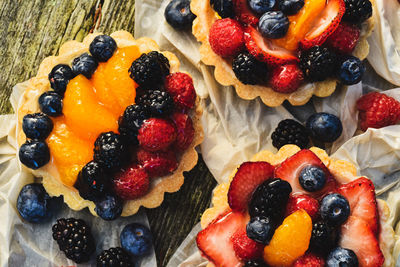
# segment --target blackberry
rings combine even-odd
[[[61,64],[59,64],[54,67],[50,73],[49,72],[48,78],[50,82],[51,88],[61,96],[63,96],[65,92],[69,80],[73,79],[75,75],[74,74],[71,68],[67,65]]]
[[[85,165],[79,173],[76,181],[74,187],[78,190],[81,197],[88,200],[95,201],[99,199],[100,197],[104,196],[108,189],[110,184],[110,182],[102,167],[97,161],[91,161]]]
[[[63,218],[56,221],[58,222],[52,226],[52,235],[54,240],[58,242],[59,249],[65,253],[66,257],[72,260],[77,263],[87,262],[92,254],[95,250],[95,246],[93,237],[90,229],[83,220],[79,219],[71,218],[65,219]]]
[[[102,251],[97,257],[97,267],[133,267],[134,265],[131,260],[129,254],[126,252],[120,247],[114,247],[116,248],[111,248],[107,250]]]
[[[101,133],[97,138],[94,145],[94,160],[101,164],[106,169],[114,170],[122,166],[127,157],[126,158],[127,153],[127,149],[123,140],[120,135],[112,132],[108,132],[104,133]]]
[[[151,87],[163,84],[164,79],[169,73],[169,62],[167,58],[157,51],[153,51],[147,54],[143,54],[137,59],[133,62],[129,70],[130,76],[137,84],[146,88],[151,88]]]
[[[313,224],[312,231],[312,233],[310,241],[310,248],[314,251],[319,253],[325,255],[335,246],[336,237],[336,233],[334,228],[330,226],[327,222],[323,221],[318,221]]]
[[[296,121],[291,119],[287,119],[280,122],[275,130],[271,136],[273,142],[273,146],[279,149],[283,146],[287,144],[294,144],[298,146],[303,149],[307,147],[309,143],[309,139],[308,132],[305,127]]]
[[[140,128],[144,120],[150,117],[149,111],[148,111],[147,107],[136,105],[129,105],[125,110],[123,114],[119,119],[119,131],[122,137],[132,144],[138,144],[137,135]]]
[[[312,82],[318,81],[322,81],[333,75],[335,73],[336,61],[336,55],[327,48],[319,46],[315,46],[307,50],[302,52],[300,56],[300,66],[306,78]]]
[[[246,261],[244,267],[268,267],[268,265],[261,259],[252,259],[254,260],[250,260]]]
[[[258,216],[263,217],[267,217],[271,218],[273,222],[277,222],[282,217],[290,194],[292,189],[289,183],[278,178],[276,179],[270,179],[264,182],[259,186],[257,188],[253,194],[250,202],[249,209],[250,216],[253,218]]]
[[[354,24],[359,24],[363,22],[372,16],[373,11],[371,2],[368,0],[345,0],[346,11],[343,17],[343,20],[347,21]]]
[[[222,18],[234,18],[235,15],[233,3],[233,0],[210,0],[210,4],[213,8],[219,15]]]
[[[138,97],[136,102],[140,105],[146,107],[150,112],[152,116],[157,117],[163,116],[167,116],[172,113],[172,112],[174,108],[174,103],[173,99],[168,92],[157,90],[148,90],[147,92],[142,95],[143,96]]]
[[[233,70],[237,78],[244,84],[250,84],[252,85],[261,84],[267,80],[268,74],[267,66],[263,63],[258,61],[248,52],[244,52],[239,54],[233,61],[232,66],[233,66]]]

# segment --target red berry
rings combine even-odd
[[[264,245],[253,240],[248,237],[245,229],[240,229],[234,233],[231,238],[232,244],[237,257],[243,260],[248,260],[252,259],[261,258],[264,247]]]
[[[149,179],[148,175],[145,170],[141,167],[136,165],[132,165],[120,171],[114,178],[113,182],[114,190],[118,196],[125,200],[130,200],[138,198],[148,193],[149,187]]]
[[[178,164],[176,157],[173,151],[171,150],[164,152],[150,152],[143,149],[139,149],[137,153],[137,159],[139,163],[146,171],[150,177],[150,178],[155,177],[161,177],[169,174],[173,172],[177,168]]]
[[[311,253],[307,253],[305,254],[296,260],[293,266],[296,267],[323,267],[325,266],[325,262],[324,259],[318,256]]]
[[[192,78],[188,74],[182,73],[174,73],[167,76],[165,80],[165,88],[173,98],[175,105],[183,110],[185,110],[193,108],[195,103],[196,97],[196,93],[194,87]]]
[[[243,49],[244,45],[244,34],[243,29],[240,23],[235,20],[228,18],[215,21],[210,30],[209,36],[209,40],[212,50],[218,55],[225,57],[230,57],[235,55],[239,53]]]
[[[289,198],[286,210],[286,216],[288,216],[298,210],[303,209],[304,209],[313,220],[316,219],[319,208],[319,204],[318,201],[310,196],[302,194],[291,194]]]
[[[271,77],[270,84],[273,90],[278,92],[285,93],[290,93],[296,91],[302,83],[304,79],[303,73],[300,69],[297,64],[287,64],[285,65],[280,65],[273,69]]]
[[[336,51],[340,53],[347,54],[351,54],[356,46],[358,42],[360,35],[360,28],[356,25],[342,22],[334,32],[327,38],[326,44]]]
[[[161,151],[165,151],[176,139],[176,131],[175,127],[171,121],[159,118],[151,118],[144,121],[140,129],[139,128],[138,138],[140,146],[149,151],[154,152]]]
[[[372,92],[365,95],[360,98],[357,102],[357,108],[359,111],[360,126],[363,131],[366,131],[368,127],[375,128],[381,128],[387,126],[396,124],[400,119],[400,102],[399,102],[393,98],[381,93],[376,92]]]
[[[195,131],[193,125],[193,123],[190,117],[186,114],[175,112],[172,116],[172,120],[174,121],[177,131],[177,135],[175,145],[174,143],[175,147],[178,151],[184,151],[189,147],[193,140]]]

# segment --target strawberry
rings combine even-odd
[[[174,101],[175,105],[183,110],[187,110],[193,108],[195,103],[196,97],[196,93],[194,87],[192,78],[188,74],[184,73],[178,73],[174,73],[167,76],[165,80],[164,86],[166,91],[171,95]]]
[[[274,167],[266,162],[246,162],[241,164],[236,173],[230,185],[228,193],[228,201],[229,205],[233,211],[237,211],[241,212],[246,211],[252,195],[255,190],[261,183],[270,178],[273,177]]]
[[[259,21],[259,18],[253,13],[248,4],[248,0],[233,0],[234,10],[234,11],[236,15],[236,19],[246,25],[257,26]]]
[[[364,177],[362,177],[349,183],[343,185],[338,188],[339,193],[343,195],[348,201],[350,205],[351,215],[356,216],[362,219],[367,222],[371,229],[373,233],[377,234],[378,230],[378,214],[376,198],[375,192],[375,188],[371,180]]]
[[[329,0],[324,10],[319,19],[319,21],[315,22],[315,26],[307,34],[304,39],[300,41],[300,46],[305,50],[306,50],[314,46],[318,46],[324,43],[329,36],[336,30],[344,14],[345,10],[345,5],[344,0]]]
[[[216,266],[223,267],[236,267],[241,266],[241,260],[237,257],[233,248],[231,237],[237,230],[245,228],[248,219],[242,214],[230,211],[220,216],[197,235],[196,241],[199,249],[204,256]]]
[[[176,127],[177,131],[177,135],[176,140],[174,144],[175,148],[179,151],[184,151],[189,147],[193,140],[195,131],[193,125],[193,123],[190,117],[186,114],[175,112],[171,117]]]
[[[222,57],[230,57],[234,56],[240,52],[244,47],[244,33],[241,25],[238,21],[228,18],[220,19],[214,22],[210,29],[209,36],[209,42],[212,49],[216,54]]]
[[[248,237],[245,228],[241,229],[240,229],[231,237],[232,245],[233,243],[233,248],[238,258],[242,259],[243,260],[249,260],[254,259],[261,258],[264,247],[264,245],[253,240]]]
[[[290,93],[296,91],[302,83],[304,79],[303,73],[297,64],[287,64],[285,65],[280,65],[273,69],[272,74],[270,80],[270,84],[273,90],[278,92],[285,93]]]
[[[323,267],[325,266],[325,262],[323,258],[312,253],[310,253],[308,252],[299,258],[295,261],[293,267]]]
[[[148,174],[150,178],[157,177],[161,177],[169,174],[178,168],[178,163],[175,155],[173,151],[169,150],[165,152],[150,152],[142,148],[137,151],[137,159],[140,165],[145,169]]]
[[[258,30],[251,26],[245,27],[245,32],[244,36],[245,42],[247,49],[253,56],[259,60],[270,64],[279,65],[292,62],[297,62],[300,60],[293,54],[285,49],[273,46],[269,40],[264,38]]]
[[[298,210],[303,209],[307,212],[310,217],[314,220],[316,219],[318,211],[319,211],[319,205],[318,201],[310,196],[302,194],[291,194],[289,198],[288,203],[286,209],[286,217]]]
[[[359,111],[360,126],[363,131],[366,131],[368,127],[375,128],[381,128],[387,126],[396,124],[400,119],[400,102],[399,102],[393,98],[381,93],[375,92],[371,92],[361,97],[357,102],[357,108]]]
[[[132,165],[122,170],[116,174],[113,180],[113,186],[114,190],[118,196],[125,200],[130,200],[138,198],[148,193],[149,187],[149,179],[148,175],[145,170],[141,167],[136,165]]]
[[[140,146],[149,151],[154,152],[161,151],[165,151],[176,139],[177,134],[176,129],[173,123],[168,120],[163,119],[159,118],[151,118],[144,121],[138,133],[138,139]]]
[[[358,42],[360,35],[360,28],[356,25],[344,22],[342,22],[334,32],[327,38],[326,44],[331,48],[337,52],[344,54],[351,54],[356,46]]]
[[[276,168],[274,176],[281,179],[288,181],[291,185],[293,194],[297,192],[312,196],[317,199],[327,194],[336,190],[336,181],[330,173],[326,166],[323,163],[311,150],[303,149],[280,164],[280,166]],[[303,168],[311,165],[316,166],[320,168],[324,171],[326,180],[325,186],[320,190],[316,192],[308,192],[304,190],[301,186],[299,182],[299,177],[301,172]]]
[[[353,250],[357,256],[360,266],[365,267],[372,267],[381,266],[384,262],[384,256],[381,251],[379,246],[379,242],[376,236],[373,232],[369,226],[367,222],[362,219],[355,216],[350,216],[346,223],[341,227],[341,237],[339,243],[341,247]]]

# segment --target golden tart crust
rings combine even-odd
[[[270,87],[258,85],[246,85],[240,82],[236,77],[229,62],[216,54],[212,50],[208,40],[209,32],[212,25],[218,18],[216,13],[210,5],[210,1],[200,0],[191,0],[191,10],[197,17],[193,23],[192,31],[194,35],[201,44],[200,49],[201,60],[207,65],[215,67],[214,75],[216,80],[221,84],[225,86],[234,86],[239,97],[246,100],[251,100],[260,97],[264,104],[271,107],[280,106],[286,99],[293,105],[305,105],[313,95],[320,97],[325,97],[329,96],[335,91],[338,80],[331,78],[321,82],[309,83],[304,84],[293,93],[286,94],[273,91]],[[366,21],[363,25],[359,41],[353,53],[353,55],[361,59],[365,59],[369,52],[369,45],[366,38],[371,35],[375,22],[375,15],[376,9],[375,2],[371,0],[373,4],[373,16]]]
[[[122,216],[129,216],[135,214],[141,206],[148,208],[154,208],[160,205],[163,201],[165,192],[175,192],[179,190],[184,181],[183,172],[191,170],[197,164],[198,156],[195,147],[202,142],[204,135],[200,119],[202,114],[202,109],[199,102],[199,98],[197,96],[195,108],[192,111],[191,117],[193,121],[193,126],[195,130],[194,138],[191,145],[181,156],[178,167],[172,174],[152,180],[151,190],[144,196],[135,200],[125,201],[123,209]],[[19,100],[17,108],[17,121],[16,134],[18,147],[25,142],[26,138],[22,130],[22,120],[23,116],[29,113],[34,113],[39,111],[38,98],[42,93],[51,89],[48,80],[48,74],[55,65],[64,63],[69,64],[76,57],[87,51],[92,40],[101,33],[87,35],[82,42],[74,41],[69,41],[62,45],[58,56],[51,56],[44,59],[39,68],[37,75],[28,81],[27,88]],[[56,166],[52,162],[52,155],[50,161],[47,165],[37,170],[27,169],[21,165],[22,168],[32,172],[35,177],[42,177],[42,182],[47,192],[52,196],[58,196],[63,195],[65,203],[73,210],[79,210],[88,207],[91,213],[97,216],[94,210],[95,206],[93,202],[81,198],[78,192],[75,188],[68,187],[61,183]],[[138,46],[141,53],[147,53],[151,51],[161,51],[155,41],[149,38],[145,37],[135,40],[133,36],[127,31],[117,31],[111,34],[115,40],[119,48],[130,46]],[[180,63],[177,57],[173,54],[169,52],[163,52],[161,53],[169,59],[171,73],[179,70]]]
[[[381,250],[385,258],[384,267],[391,267],[395,266],[395,261],[392,254],[394,246],[394,230],[388,221],[390,213],[389,207],[385,201],[378,199],[378,209],[380,221],[380,229],[379,242]],[[346,183],[358,178],[356,166],[346,161],[333,159],[329,157],[325,151],[319,148],[313,147],[309,149],[315,153],[328,168],[338,181],[342,183]],[[231,180],[232,180],[236,172],[236,170],[231,173],[228,183],[224,183],[217,186],[214,190],[212,200],[212,207],[206,210],[201,217],[201,225],[202,229],[206,228],[213,220],[217,218],[220,214],[229,209],[227,196]],[[286,159],[292,156],[301,150],[297,145],[285,145],[275,154],[270,151],[262,151],[253,156],[250,161],[264,161],[274,165],[280,164],[282,162]],[[210,261],[206,267],[213,267],[214,265]]]

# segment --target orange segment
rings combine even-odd
[[[292,266],[292,265],[296,259],[304,254],[308,248],[311,236],[312,226],[312,220],[305,210],[298,210],[287,217],[283,222],[276,230],[269,244],[264,249],[264,260],[271,266]]]
[[[130,46],[123,48],[119,48],[111,58],[106,63],[100,63],[91,80],[95,88],[95,92],[98,100],[108,108],[114,115],[119,116],[122,114],[127,106],[133,104],[135,100],[137,84],[130,78],[128,71],[133,61],[140,56],[140,52],[138,46]]]
[[[290,25],[287,33],[285,37],[279,39],[271,40],[274,44],[280,47],[286,48],[288,50],[293,51],[297,49],[300,41],[303,39],[313,26],[314,22],[324,10],[327,0],[306,0],[303,8],[295,15],[289,17]]]

